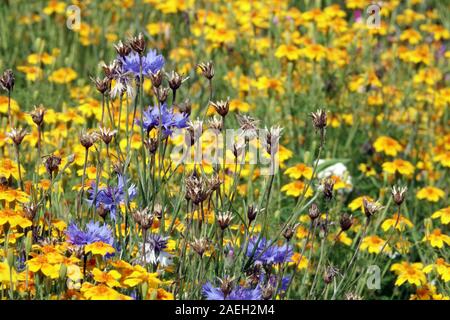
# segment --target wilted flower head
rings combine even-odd
[[[104,94],[110,89],[111,83],[111,79],[107,78],[109,77],[105,77],[102,79],[98,78],[90,77],[91,80],[94,84],[97,90],[98,91],[102,94]]]
[[[160,104],[161,104],[165,103],[169,95],[169,91],[170,89],[166,87],[161,86],[159,87],[153,87],[152,89],[154,94],[158,100]]]
[[[186,79],[183,79],[183,76],[179,75],[177,72],[173,71],[167,74],[167,75],[169,86],[172,90],[177,90],[182,84]]]
[[[344,213],[341,217],[339,221],[340,225],[342,231],[347,231],[352,225],[353,224],[352,217],[350,216],[346,213]]]
[[[253,205],[249,205],[247,209],[247,217],[249,220],[249,224],[256,219],[257,214],[265,209],[258,209],[258,207],[256,205],[252,204]]]
[[[86,226],[84,230],[78,227],[74,222],[70,223],[67,229],[66,234],[68,238],[68,242],[72,244],[81,246],[89,244],[100,241],[112,245],[113,243],[113,235],[112,231],[109,226],[105,224],[101,226],[99,222],[95,222],[91,220]]]
[[[29,220],[33,221],[37,213],[37,211],[39,208],[39,204],[32,202],[22,204],[25,215]]]
[[[139,33],[138,36],[132,37],[129,39],[128,43],[132,50],[138,54],[142,56],[145,51],[146,47],[146,42],[144,37],[142,33]]]
[[[318,218],[320,214],[320,212],[318,206],[314,203],[312,203],[310,208],[309,209],[308,214],[311,220],[314,220]]]
[[[223,123],[218,117],[214,116],[214,117],[209,119],[208,122],[208,127],[213,130],[218,131],[222,131],[223,127]]]
[[[115,48],[117,53],[120,57],[124,57],[128,55],[131,51],[132,50],[129,44],[125,43],[124,44],[121,40],[116,44],[114,46]]]
[[[334,181],[332,178],[328,178],[324,180],[323,185],[323,194],[325,199],[329,201],[333,198],[333,191],[335,182]]]
[[[38,106],[34,106],[34,110],[30,112],[31,117],[33,122],[39,127],[40,127],[43,125],[44,121],[44,116],[46,111],[42,104]]]
[[[210,62],[202,63],[201,63],[196,66],[201,69],[203,76],[209,80],[211,80],[214,76],[215,73],[214,68],[212,61],[208,61]]]
[[[98,138],[98,134],[95,132],[85,132],[80,135],[80,141],[81,145],[87,149],[88,149],[96,142]]]
[[[229,97],[226,97],[228,98],[224,101],[222,100],[214,102],[211,101],[210,103],[214,108],[217,113],[221,116],[224,117],[228,114],[229,110]]]
[[[283,233],[283,237],[288,241],[290,241],[293,236],[294,236],[295,232],[299,225],[298,223],[292,226],[288,226],[284,229]]]
[[[314,126],[316,130],[323,130],[327,125],[327,116],[325,111],[321,109],[319,109],[315,112],[312,112],[311,115],[313,123]]]
[[[266,127],[266,137],[264,141],[263,140],[263,144],[268,154],[273,155],[278,151],[279,147],[279,140],[281,136],[283,130],[284,129],[278,126],[272,126],[269,131]]]
[[[194,240],[191,244],[192,249],[201,257],[203,257],[204,252],[208,249],[209,245],[209,242],[207,238],[202,238],[198,239],[194,239]]]
[[[145,208],[141,210],[137,210],[132,213],[133,218],[138,225],[139,225],[145,230],[149,229],[152,225],[153,223],[154,217],[153,213],[149,212],[149,208]]]
[[[205,180],[201,177],[196,174],[192,174],[186,178],[185,182],[186,188],[186,198],[190,200],[197,205],[206,200],[209,194],[210,190]]]
[[[221,229],[221,230],[225,230],[229,226],[233,216],[232,212],[226,211],[228,212],[222,212],[218,213],[217,217],[217,221]]]
[[[365,196],[363,199],[362,199],[364,212],[368,219],[374,215],[383,208],[383,206],[376,202],[368,200]]]
[[[109,144],[115,136],[117,134],[117,130],[111,130],[110,128],[100,127],[99,130],[99,136],[103,141],[106,145],[110,145]]]
[[[161,85],[163,80],[163,76],[162,69],[160,69],[155,72],[150,74],[149,77],[151,81],[153,87],[155,88],[159,88]]]
[[[7,133],[7,135],[13,142],[16,146],[19,146],[22,142],[25,136],[28,135],[28,132],[24,129],[11,128],[11,131]]]
[[[239,124],[242,131],[242,135],[247,139],[250,140],[257,136],[258,132],[258,126],[259,120],[257,120],[248,115],[243,115],[237,114],[236,116]]]
[[[61,157],[51,154],[53,155],[50,155],[45,159],[44,164],[47,172],[51,177],[53,176],[53,172],[58,172],[59,168],[59,166],[61,163]]]
[[[339,274],[339,270],[336,268],[332,266],[328,266],[325,271],[324,274],[323,278],[325,283],[328,284],[332,282],[335,277],[335,276]]]
[[[407,189],[407,187],[406,186],[402,187],[399,187],[393,186],[391,192],[394,202],[399,206],[403,203],[406,195]]]
[[[4,72],[0,78],[0,87],[9,92],[13,91],[14,86],[15,82],[15,79],[13,71],[10,69],[9,69],[5,71]]]

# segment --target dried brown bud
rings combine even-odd
[[[217,221],[222,231],[229,227],[231,221],[233,217],[232,212],[220,212],[217,217]]]
[[[28,133],[25,129],[21,129],[11,128],[11,131],[7,133],[7,135],[13,142],[16,146],[19,146],[22,142],[25,136],[29,134]]]
[[[61,164],[61,157],[57,156],[52,154],[45,159],[44,164],[47,172],[51,177],[53,176],[53,172],[58,172],[60,164]]]
[[[100,127],[99,130],[99,136],[103,141],[106,145],[109,145],[113,138],[117,134],[117,130],[112,130],[108,128],[102,127]]]
[[[111,81],[108,77],[102,78],[104,79],[90,77],[91,80],[94,84],[96,88],[102,95],[104,94],[110,89],[111,85]],[[108,70],[109,72],[109,69]]]
[[[265,141],[263,143],[267,153],[271,155],[273,155],[278,151],[279,147],[279,140],[281,136],[283,130],[284,129],[278,126],[272,126],[269,131],[266,127],[266,132],[267,132]]]
[[[249,205],[247,209],[247,217],[249,221],[249,225],[255,220],[258,213],[259,212],[264,210],[260,210],[254,205]]]
[[[124,57],[128,55],[131,51],[132,50],[129,44],[125,43],[125,44],[120,40],[117,45],[114,45],[115,48],[118,55],[122,57]]]
[[[329,201],[332,200],[333,196],[334,182],[334,180],[330,178],[327,178],[323,183],[323,193],[325,200]]]
[[[99,207],[96,210],[96,212],[104,221],[108,213],[108,210],[106,210],[104,205],[102,202]]]
[[[363,200],[362,198],[364,212],[367,218],[370,218],[383,208],[379,203],[371,201],[364,197]]]
[[[29,202],[24,204],[23,203],[23,207],[26,218],[27,218],[32,221],[33,221],[37,213],[39,206],[38,204],[31,202]]]
[[[229,102],[230,104],[229,97],[224,101],[222,100],[214,102],[211,101],[210,103],[214,108],[217,113],[221,116],[224,117],[228,114],[229,110]]]
[[[394,202],[399,206],[404,202],[407,190],[407,187],[399,187],[393,186],[391,192]]]
[[[161,204],[157,203],[154,206],[153,210],[153,214],[157,219],[161,219],[163,215],[164,211],[164,209]]]
[[[297,228],[298,228],[299,224],[295,224],[294,226],[288,226],[284,229],[283,233],[283,237],[289,242],[294,235]]]
[[[257,136],[258,134],[258,127],[259,121],[252,117],[248,115],[244,115],[236,114],[237,119],[240,126],[240,129],[243,131],[242,134],[246,139],[246,140],[250,140]]]
[[[214,117],[208,120],[208,124],[209,128],[215,131],[217,131],[221,132],[223,128],[223,123],[220,119],[215,116]]]
[[[314,220],[318,218],[320,214],[320,212],[318,206],[314,203],[313,202],[309,210],[308,214],[311,220]]]
[[[155,154],[158,146],[158,139],[156,138],[147,138],[145,139],[144,140],[144,144],[150,154],[153,155]]]
[[[153,87],[153,92],[160,103],[161,104],[162,104],[167,100],[170,90],[169,88],[163,87]]]
[[[184,80],[183,81],[183,77],[176,72],[172,70],[170,74],[167,74],[169,86],[172,90],[177,90],[181,85]]]
[[[152,226],[154,218],[154,215],[150,213],[149,212],[148,208],[144,208],[143,210],[137,210],[132,213],[133,219],[134,219],[136,223],[140,225],[142,229],[146,230],[150,228]]]
[[[327,125],[327,116],[325,111],[321,109],[320,109],[315,112],[312,112],[311,115],[313,123],[314,126],[316,130],[323,130]]]
[[[7,69],[9,70],[4,71],[3,75],[0,78],[0,87],[9,92],[13,91],[14,86],[15,82],[15,79],[13,71],[11,69]]]
[[[46,111],[42,104],[38,106],[34,106],[34,110],[30,112],[31,118],[32,116],[32,121],[39,127],[41,127],[43,125],[44,121],[44,116]]]
[[[207,199],[210,190],[203,179],[195,174],[192,174],[187,178],[185,182],[186,186],[186,198],[190,200],[196,205],[200,204],[201,203],[205,200]]]
[[[201,69],[203,76],[209,80],[211,80],[214,76],[215,73],[214,68],[212,61],[204,63],[201,63],[196,66]]]
[[[97,141],[98,137],[97,133],[93,132],[87,133],[85,132],[80,135],[80,141],[81,145],[88,149]]]
[[[346,213],[344,213],[341,217],[339,222],[342,231],[347,231],[352,225],[353,224],[352,217],[350,216]]]
[[[146,42],[142,33],[138,33],[140,34],[136,37],[132,37],[131,40],[130,38],[128,44],[130,45],[131,49],[137,53],[141,56],[143,55],[146,49]]]
[[[163,79],[163,75],[161,70],[159,70],[154,73],[152,73],[150,74],[150,78],[152,85],[154,88],[158,88],[161,86]]]
[[[333,280],[335,277],[335,276],[339,274],[339,270],[336,268],[332,266],[329,266],[325,271],[323,278],[323,279],[326,284],[330,284]]]
[[[191,246],[194,251],[201,257],[203,257],[204,252],[208,249],[209,245],[209,243],[207,239],[205,238],[202,238],[198,239],[194,239],[194,242],[191,243]]]
[[[223,279],[219,279],[219,280],[221,283],[220,288],[223,294],[225,299],[231,292],[233,288],[233,279],[227,276]]]

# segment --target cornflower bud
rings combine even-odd
[[[320,213],[318,206],[314,203],[313,202],[308,212],[308,214],[311,220],[313,220],[313,221],[319,217]]]
[[[102,127],[100,127],[99,130],[99,136],[106,145],[109,145],[113,138],[114,137],[116,136],[117,132],[117,130],[112,130],[108,128]]]
[[[177,90],[181,85],[183,81],[183,77],[176,72],[172,70],[170,74],[167,74],[169,86],[172,90]]]
[[[204,63],[201,63],[196,66],[201,69],[203,76],[209,80],[211,80],[214,76],[215,73],[214,68],[212,61]]]
[[[207,239],[205,238],[201,238],[199,239],[194,239],[194,240],[191,244],[192,249],[201,257],[203,257],[204,252],[208,249],[209,245],[209,243]]]
[[[80,141],[81,145],[87,149],[88,149],[97,141],[98,137],[98,136],[95,132],[91,132],[89,133],[85,132],[80,135]]]
[[[407,187],[405,186],[403,187],[399,187],[393,186],[391,192],[394,202],[399,206],[404,202],[407,190]]]
[[[153,87],[153,91],[160,104],[162,104],[167,100],[169,93],[170,88],[160,87]]]
[[[367,218],[371,218],[373,216],[383,208],[379,203],[371,201],[364,197],[363,200],[362,198],[364,212]]]
[[[122,58],[128,55],[131,51],[132,50],[129,44],[125,43],[125,44],[120,40],[117,45],[115,44],[114,46],[118,55],[122,57]]]
[[[143,55],[146,49],[146,42],[142,33],[138,33],[140,34],[136,37],[132,37],[129,41],[128,43],[132,50],[139,54],[141,56]]]
[[[24,129],[11,128],[11,131],[7,133],[7,135],[13,142],[16,146],[19,146],[22,142],[25,136],[28,135],[28,132]]]
[[[344,213],[341,217],[339,222],[342,231],[347,231],[352,225],[353,224],[352,217],[350,216],[346,213]]]
[[[161,86],[163,79],[163,75],[160,69],[154,73],[152,73],[150,74],[150,78],[152,85],[154,88],[158,88]]]
[[[334,181],[333,179],[329,178],[325,180],[323,184],[323,193],[324,197],[327,201],[331,201],[333,197]]]
[[[43,125],[44,121],[44,116],[46,111],[42,104],[38,106],[34,106],[34,110],[30,112],[31,117],[33,122],[39,127],[40,127]]]
[[[44,162],[44,163],[47,173],[51,176],[49,177],[53,177],[53,172],[58,172],[60,164],[61,164],[61,157],[57,156],[52,154],[53,155],[49,155]]]
[[[229,102],[230,104],[229,97],[224,101],[222,100],[214,102],[210,102],[210,103],[214,108],[217,113],[221,116],[224,117],[228,114],[229,110]]]
[[[15,82],[15,79],[13,71],[11,69],[7,69],[9,70],[4,71],[3,75],[0,78],[0,87],[9,92],[13,91],[14,86]]]
[[[149,212],[148,208],[144,208],[143,210],[137,210],[132,213],[133,219],[134,219],[136,223],[140,225],[142,229],[146,230],[150,228],[152,226],[154,218],[154,215],[150,213]]]
[[[218,214],[217,219],[219,225],[222,231],[229,227],[231,221],[233,217],[232,212],[226,211],[228,212],[222,212]]]
[[[90,77],[91,80],[94,84],[98,92],[99,91],[103,96],[110,88],[111,84],[111,80],[107,77],[103,78],[104,79]]]

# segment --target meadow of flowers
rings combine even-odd
[[[450,6],[447,1],[395,0],[374,3],[364,0],[235,0],[231,1],[173,0],[5,0],[0,6],[0,299],[155,300],[413,299],[450,299],[450,207],[448,203],[450,155],[449,107],[450,103]]]

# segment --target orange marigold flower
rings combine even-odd
[[[427,186],[427,187],[422,188],[418,191],[416,195],[418,199],[422,200],[425,199],[428,201],[433,202],[438,202],[440,198],[443,198],[445,194],[444,191],[439,188],[431,186]]]

